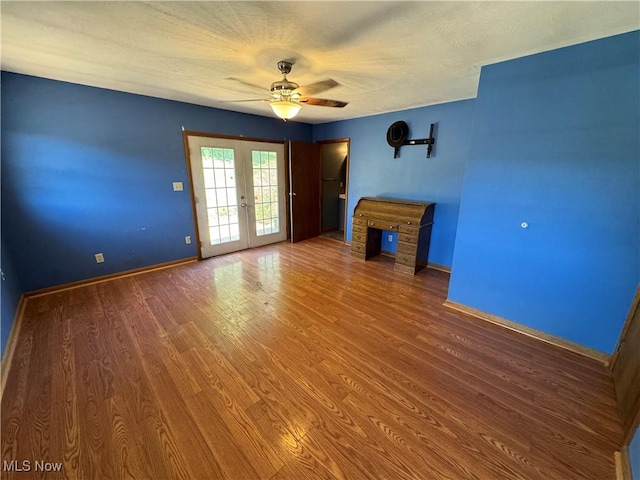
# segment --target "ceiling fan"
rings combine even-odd
[[[277,64],[279,70],[283,75],[283,79],[272,83],[270,89],[268,98],[261,99],[241,100],[237,102],[262,101],[268,101],[274,113],[285,121],[294,117],[300,110],[303,104],[338,108],[342,108],[348,104],[348,102],[312,97],[311,95],[322,92],[339,85],[335,80],[329,79],[321,81],[305,86],[300,87],[297,83],[288,80],[287,76],[291,71],[294,62],[283,60]]]

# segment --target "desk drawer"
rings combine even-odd
[[[352,234],[352,242],[363,243],[363,245],[366,241],[367,236],[366,233],[360,232],[358,232],[354,230]]]
[[[354,216],[353,219],[353,225],[362,225],[366,226],[367,224],[367,218],[365,217],[358,217]]]
[[[418,246],[414,243],[407,243],[400,241],[398,241],[397,248],[397,252],[398,254],[402,254],[413,255],[415,258],[417,247]]]
[[[367,228],[366,224],[364,225],[358,225],[354,224],[352,228],[352,230],[355,234],[356,233],[366,234],[367,230]]]
[[[357,252],[352,250],[351,253],[351,257],[363,260],[366,260],[366,255],[363,253]]]
[[[365,244],[360,242],[354,241],[352,241],[351,245],[351,249],[352,253],[356,253],[360,254],[365,255],[366,251]]]
[[[374,219],[372,219],[368,221],[368,227],[374,228],[382,230],[394,231],[398,231],[398,224],[395,224],[387,221],[387,222],[380,220]]]
[[[400,233],[408,234],[418,236],[419,230],[419,225],[415,225],[410,222],[406,222],[408,223],[403,223],[399,224],[398,231]]]
[[[411,254],[397,252],[395,262],[403,265],[414,266],[416,265],[416,258],[415,254],[411,255]]]
[[[399,233],[398,236],[398,241],[401,242],[407,243],[414,244],[414,245],[418,243],[418,234],[416,233]]]

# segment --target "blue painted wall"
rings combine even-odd
[[[446,266],[451,266],[458,215],[460,197],[473,120],[474,100],[461,101],[325,124],[315,125],[313,131],[314,140],[350,137],[350,157],[347,240],[351,239],[351,216],[359,198],[366,196],[378,196],[435,201],[436,205],[429,257],[429,261]],[[426,159],[426,145],[401,147],[399,158],[393,159],[393,149],[386,143],[387,128],[398,119],[407,122],[410,128],[409,139],[428,137],[430,123],[437,123],[435,152],[430,159]],[[395,252],[398,237],[393,233],[393,242],[388,242],[386,233],[383,237],[383,250]]]
[[[2,338],[4,343],[15,314],[16,298],[23,292],[180,259],[196,255],[196,244],[185,245],[184,235],[195,236],[181,129],[278,140],[291,139],[310,141],[312,134],[310,125],[245,114],[10,73],[2,72],[2,175],[1,179],[3,264],[8,260],[17,268],[2,285]],[[173,192],[173,181],[182,181],[185,187],[184,192]],[[105,264],[96,264],[93,255],[103,251]]]
[[[0,264],[0,268],[2,272],[0,283],[0,357],[3,353],[8,339],[19,302],[23,290],[20,284],[12,261],[6,249],[3,241],[1,241]]]
[[[629,454],[633,479],[640,480],[640,429],[637,429],[633,438],[629,446]]]
[[[629,33],[485,67],[481,73],[470,152],[465,175],[449,293],[449,299],[607,353],[612,353],[640,277],[640,147],[639,138],[640,32]],[[528,229],[521,228],[521,222],[528,222]]]
[[[2,233],[7,249],[19,271],[20,282],[27,291],[179,259],[196,255],[196,245],[185,245],[184,235],[195,235],[181,129],[281,140],[287,138],[311,141],[311,125],[231,112],[165,100],[2,72]],[[181,181],[186,186],[184,192],[173,192],[173,181]],[[105,264],[95,264],[95,252],[104,252]]]
[[[351,137],[349,213],[361,196],[386,196],[437,201],[430,261],[453,268],[449,299],[611,353],[640,276],[640,184],[638,31],[483,68],[478,99],[450,103],[344,121],[312,126],[66,83],[2,72],[2,217],[3,269],[7,259],[18,268],[9,284],[3,283],[3,333],[8,310],[22,292],[196,255],[195,245],[185,246],[183,237],[195,234],[188,192],[172,192],[172,181],[188,183],[180,126],[193,130],[275,139],[316,140]],[[430,123],[437,123],[435,156],[426,160],[424,146],[403,147],[397,160],[386,142],[386,129],[397,120],[408,121],[412,138],[426,137]],[[93,253],[104,252],[106,264],[95,264]],[[382,248],[395,251],[395,239]],[[530,222],[527,230],[519,228],[522,221]]]

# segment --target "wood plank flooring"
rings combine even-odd
[[[350,259],[349,248],[325,237],[294,244],[285,243],[28,299],[23,325],[2,403],[2,478],[303,480],[308,479],[438,479],[603,480],[615,478],[614,454],[622,437],[611,377],[603,365],[442,307],[448,285],[448,274],[428,269],[414,276],[394,272],[392,260],[382,257],[366,262]],[[61,472],[36,471],[36,461],[62,464]],[[29,471],[8,470],[27,461]]]

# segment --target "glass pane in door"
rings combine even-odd
[[[256,235],[261,236],[280,232],[280,223],[278,203],[278,176],[277,153],[272,151],[264,151],[252,150],[252,165],[254,196],[256,231]]]
[[[240,239],[237,196],[234,149],[224,148],[201,147],[201,154],[204,180],[206,207],[211,246],[236,241]]]

